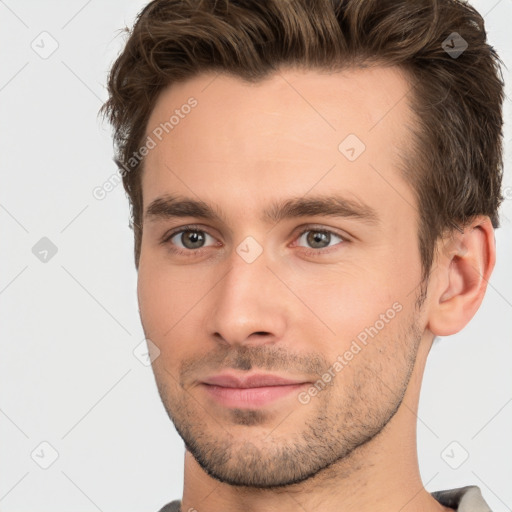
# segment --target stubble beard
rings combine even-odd
[[[334,385],[323,390],[306,405],[299,404],[283,418],[263,409],[229,409],[222,418],[216,418],[202,407],[180,387],[169,388],[166,383],[166,372],[154,368],[158,391],[168,415],[189,451],[204,471],[213,478],[228,485],[264,489],[275,489],[301,483],[322,473],[329,479],[331,475],[350,474],[357,465],[357,449],[376,439],[401,406],[413,370],[421,335],[415,316],[407,328],[396,334],[394,340],[374,341],[362,350],[363,358],[358,354],[351,363],[351,380],[347,381],[345,368],[334,379]],[[383,351],[375,347],[377,343],[393,349]],[[246,429],[245,435],[235,435],[241,428]]]

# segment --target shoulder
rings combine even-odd
[[[181,502],[180,500],[174,500],[163,507],[157,512],[180,512],[180,508]]]
[[[434,498],[443,505],[454,509],[460,512],[492,512],[490,508],[485,501],[478,486],[473,485],[459,488],[436,491],[431,493]]]

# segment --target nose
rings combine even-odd
[[[290,293],[276,275],[275,264],[270,269],[265,251],[254,261],[250,262],[246,261],[234,250],[228,262],[229,269],[214,288],[209,295],[210,304],[207,325],[209,334],[218,341],[223,343],[247,345],[256,344],[272,344],[283,337],[290,317],[291,305]]]

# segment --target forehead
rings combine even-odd
[[[165,193],[179,193],[218,203],[223,191],[236,192],[247,199],[246,204],[279,194],[301,195],[313,188],[319,192],[341,187],[350,194],[362,189],[367,196],[382,195],[383,188],[394,189],[394,194],[413,202],[408,185],[401,180],[398,170],[401,159],[400,151],[406,149],[411,138],[409,128],[413,123],[410,101],[411,86],[402,72],[394,67],[370,67],[331,72],[311,70],[283,69],[263,81],[252,84],[230,75],[206,73],[173,85],[162,91],[149,118],[146,135],[155,143],[145,158],[143,177],[143,200],[145,207],[154,198]]]

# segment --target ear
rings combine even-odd
[[[490,276],[495,264],[496,253],[494,229],[488,216],[478,216],[466,227],[462,233],[455,233],[454,238],[451,242],[448,250],[446,247],[435,269],[436,275],[435,283],[430,302],[428,327],[435,336],[446,336],[454,334],[463,329],[474,315],[480,306],[484,296]]]

